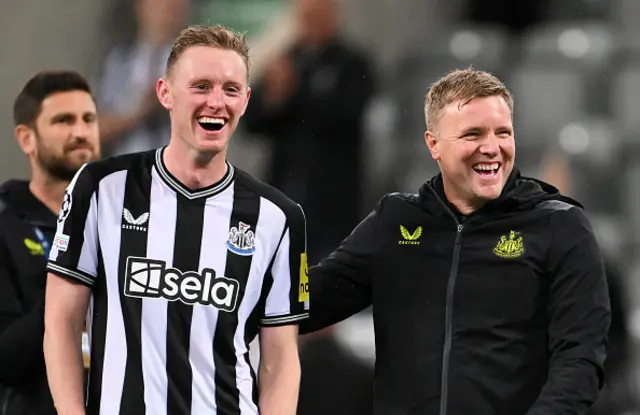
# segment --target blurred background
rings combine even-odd
[[[67,0],[63,3],[25,0],[0,4],[0,133],[0,180],[28,176],[28,165],[13,137],[10,106],[21,87],[35,72],[45,69],[75,69],[90,78],[99,105],[103,151],[107,156],[165,145],[168,139],[167,116],[159,107],[152,88],[162,71],[171,39],[188,23],[223,24],[247,33],[251,47],[251,83],[254,91],[245,120],[232,142],[229,158],[237,166],[278,187],[306,207],[312,263],[330,252],[386,191],[414,191],[438,170],[424,145],[423,98],[430,84],[451,69],[472,66],[492,72],[503,79],[514,95],[517,161],[522,173],[545,179],[585,205],[605,252],[614,310],[606,388],[593,414],[636,414],[640,369],[640,190],[640,24],[639,0],[530,0],[523,2],[496,0]],[[303,375],[300,414],[369,414],[373,353],[373,328],[367,311],[337,326],[302,339]]]

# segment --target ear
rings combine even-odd
[[[168,79],[163,77],[163,78],[158,79],[156,86],[156,91],[158,99],[161,104],[166,110],[171,111],[172,109],[172,100],[170,90],[170,85]]]
[[[21,124],[15,127],[14,132],[19,145],[22,151],[27,155],[34,153],[36,148],[36,140],[35,131],[31,127]]]
[[[433,159],[436,161],[440,161],[441,156],[440,155],[440,151],[437,139],[433,132],[428,129],[425,134],[425,141]]]
[[[246,98],[241,114],[242,117],[244,115],[247,108],[248,104],[250,100],[251,93],[251,89],[249,86],[247,89]]]

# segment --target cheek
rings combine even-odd
[[[506,142],[500,145],[501,149],[503,156],[503,157],[514,158],[515,154],[515,142],[512,140],[508,141],[510,142]]]
[[[451,153],[457,162],[461,162],[462,163],[466,162],[473,157],[476,151],[478,146],[474,142],[468,141],[459,141],[454,145]]]

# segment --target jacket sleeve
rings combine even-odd
[[[527,415],[552,414],[556,415],[585,414],[597,398],[603,383],[603,367],[606,356],[607,336],[611,320],[610,302],[603,259],[591,226],[581,209],[572,208],[552,215],[552,228],[554,232],[549,255],[551,276],[548,307],[548,314],[550,319],[549,334],[550,363],[547,381],[539,397]]]
[[[25,376],[29,376],[34,368],[40,364],[44,365],[42,346],[44,331],[44,292],[41,293],[41,299],[35,301],[28,313],[20,300],[10,271],[5,263],[8,257],[8,252],[2,246],[0,262],[0,384],[9,385],[14,385],[20,382]]]
[[[377,228],[381,209],[381,202],[352,232],[331,255],[309,270],[310,298],[310,316],[300,324],[300,333],[304,334],[322,329],[342,321],[363,310],[371,304],[372,289],[369,270],[375,249]]]

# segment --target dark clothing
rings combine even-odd
[[[268,169],[266,181],[303,206],[307,218],[308,228],[309,251],[334,249],[361,218],[359,202],[361,198],[362,164],[360,158],[363,151],[363,113],[374,91],[373,73],[366,59],[356,51],[337,39],[321,50],[309,51],[299,46],[293,47],[289,54],[294,66],[298,84],[292,96],[275,109],[265,105],[263,81],[259,81],[252,91],[251,101],[244,117],[243,125],[248,132],[258,134],[269,140],[272,145],[272,155]]]
[[[21,395],[37,414],[55,414],[47,382],[43,350],[44,320],[44,304],[46,281],[46,256],[55,232],[56,216],[29,191],[28,182],[13,180],[5,183],[0,188],[0,390],[11,387],[13,396]],[[21,414],[30,412],[14,412]]]
[[[302,371],[297,415],[368,415],[372,414],[373,392],[373,368],[358,359],[347,351],[333,338],[329,336],[309,340],[300,348],[300,358]]]
[[[375,414],[506,415],[585,414],[602,387],[607,332],[611,318],[608,290],[600,251],[590,225],[578,203],[560,195],[553,186],[522,176],[515,169],[500,197],[467,217],[455,212],[445,198],[440,174],[422,187],[418,195],[388,194],[331,256],[309,271],[313,306],[309,321],[301,326],[302,334],[344,320],[372,303],[376,342]]]

